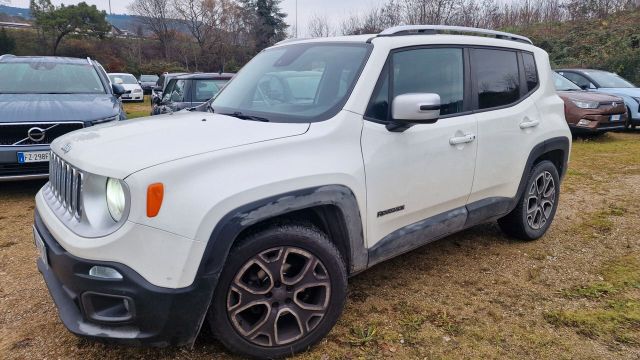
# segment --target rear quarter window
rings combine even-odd
[[[528,92],[535,90],[539,83],[537,69],[535,60],[533,54],[524,52],[522,54],[523,60],[523,64],[525,76],[527,89]]]

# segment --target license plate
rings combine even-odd
[[[621,115],[619,114],[615,114],[617,115],[611,115],[610,120],[611,121],[620,121],[621,119]]]
[[[31,152],[18,152],[17,155],[18,159],[18,163],[22,163],[43,162],[48,162],[50,157],[50,151],[35,151]]]
[[[39,254],[39,256],[43,263],[48,267],[48,260],[46,246],[44,242],[37,231],[34,226],[33,231],[34,241]]]

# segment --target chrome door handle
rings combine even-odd
[[[473,134],[465,134],[467,135],[457,137],[453,137],[449,139],[449,143],[454,146],[457,145],[473,142],[476,138],[477,137]]]
[[[531,121],[525,121],[521,122],[519,126],[520,126],[521,129],[532,128],[538,126],[540,123],[541,122],[537,120],[533,120]]]

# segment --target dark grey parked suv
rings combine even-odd
[[[69,132],[89,126],[116,120],[123,120],[126,116],[119,98],[125,91],[121,85],[110,85],[106,73],[100,64],[90,59],[51,57],[20,57],[4,54],[0,59],[0,181],[48,177],[49,144],[57,137]]]
[[[217,95],[221,90],[235,75],[234,73],[196,73],[181,75],[171,78],[161,95],[153,100],[151,115],[156,115],[179,111],[186,108],[194,108],[206,102]]]

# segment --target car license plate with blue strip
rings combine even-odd
[[[50,151],[34,151],[30,152],[17,152],[18,163],[22,163],[44,162],[48,162],[50,157]]]

